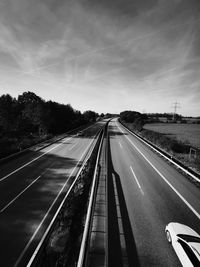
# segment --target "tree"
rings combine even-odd
[[[134,121],[142,116],[142,114],[138,112],[134,111],[124,111],[120,113],[120,119],[123,120],[128,123],[133,123]]]
[[[18,99],[18,103],[20,111],[21,117],[21,123],[23,123],[23,127],[20,127],[26,132],[36,132],[40,135],[46,132],[45,117],[45,102],[40,97],[35,94],[31,92],[25,92],[21,95],[19,95]]]
[[[43,134],[59,134],[75,128],[84,124],[90,121],[95,121],[98,114],[92,111],[87,111],[84,115],[79,111],[73,109],[70,104],[65,105],[50,101],[47,102],[32,92],[24,92],[23,94],[19,95],[17,100],[9,95],[4,95],[0,96],[0,144],[1,148],[0,153],[0,157],[3,157],[26,147],[28,147],[43,139]]]
[[[10,132],[13,130],[15,123],[15,108],[16,100],[13,98],[8,94],[5,95],[5,94],[0,97],[0,130],[3,132]]]
[[[89,111],[85,111],[83,114],[87,122],[95,122],[97,117],[98,117],[98,113],[96,113],[93,111],[87,110]]]
[[[125,122],[128,123],[132,123],[134,130],[139,131],[141,131],[143,127],[144,123],[145,125],[145,121],[147,118],[148,117],[144,114],[138,113],[140,112],[132,111],[124,111],[120,113],[120,119]]]

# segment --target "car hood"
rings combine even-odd
[[[173,229],[177,236],[177,234],[193,235],[192,236],[200,237],[197,232],[194,231],[194,230],[187,226],[179,223],[169,223],[172,225],[170,225]]]

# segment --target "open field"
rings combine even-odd
[[[195,147],[200,148],[200,124],[186,124],[166,123],[148,123],[150,124],[145,124],[143,128],[146,129],[164,134],[168,137],[173,138],[175,138],[180,141],[185,142],[188,144],[190,144]]]

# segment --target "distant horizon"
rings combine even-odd
[[[162,114],[162,115],[166,114],[173,115],[174,113],[175,112],[141,112],[135,109],[129,110],[131,109],[124,109],[119,112],[102,112],[98,112],[95,110],[91,110],[99,114],[100,116],[103,113],[104,115],[108,114],[115,115],[119,115],[121,112],[126,111],[134,111],[138,112],[142,114]],[[88,109],[80,110],[76,108],[70,103],[66,103],[58,102],[52,99],[45,99],[41,97],[42,96],[35,94],[39,97],[46,102],[50,101],[55,102],[59,103],[57,104],[69,105],[75,110],[82,112],[82,113],[89,110],[91,109]],[[9,95],[13,98],[17,100],[18,96],[26,92],[28,92],[35,93],[31,91],[25,91],[21,93],[15,96],[14,96],[10,94]],[[175,114],[188,118],[186,117],[196,118],[200,117],[200,115],[198,116],[188,116],[183,115],[180,113],[176,113]],[[3,95],[5,95],[9,93],[5,93],[5,94],[0,95],[0,98]]]

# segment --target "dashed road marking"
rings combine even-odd
[[[51,151],[63,144],[63,142],[60,143],[54,147],[45,152],[41,155],[37,157],[23,165],[12,172],[1,178],[0,181],[1,182],[3,181],[10,176],[20,170],[29,165],[46,154]],[[65,139],[65,141],[72,139],[72,137],[70,138]]]
[[[33,162],[40,158],[49,152],[53,150],[63,144],[63,142],[60,143],[54,147],[45,152],[41,155],[28,162],[15,170],[1,178],[0,177],[0,182],[4,181],[7,178],[18,171],[25,167],[29,165]],[[72,139],[73,137],[72,135],[72,137],[65,139],[64,137],[62,140],[64,139],[64,141],[67,141]],[[85,129],[84,130],[84,131],[92,127],[93,126],[90,126]]]
[[[142,194],[144,195],[144,193],[138,180],[136,176],[134,171],[133,170],[131,165],[130,167],[131,171],[136,182]]]
[[[122,145],[120,141],[119,144],[122,149]]]
[[[200,215],[186,199],[179,193],[167,179],[154,165],[150,162],[147,158],[138,148],[130,139],[126,134],[125,136],[127,139],[132,145],[143,157],[151,166],[161,177],[168,185],[179,197],[186,205],[196,216],[199,220],[200,219]],[[123,133],[123,132],[119,126],[117,125],[121,132]]]
[[[83,158],[86,153],[91,145],[93,141],[92,140],[84,151],[76,165],[71,172],[66,181],[63,185],[61,189],[51,205],[41,221],[37,227],[35,231],[30,239],[21,253],[16,262],[14,265],[14,267],[20,266],[19,265],[19,264],[24,255],[33,241],[35,237],[39,231],[45,220],[51,211],[54,205],[63,191],[67,184],[69,179],[71,178],[75,170],[79,165]],[[48,227],[49,229],[52,225],[53,221],[53,219]],[[41,240],[38,246],[40,246],[42,241],[43,240]],[[54,219],[57,215],[57,212],[54,216]],[[31,265],[26,265],[29,266]]]

